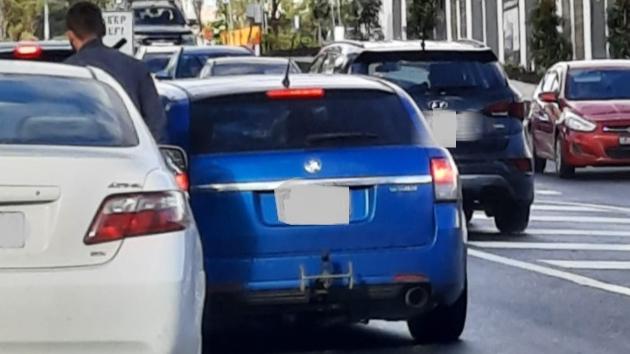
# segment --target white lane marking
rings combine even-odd
[[[612,217],[590,216],[566,215],[530,215],[530,221],[556,222],[573,223],[609,224],[630,224],[630,218],[624,217]],[[488,220],[493,218],[486,215],[481,212],[477,213],[474,213],[473,218],[481,220],[485,219]]]
[[[558,191],[553,190],[537,189],[536,191],[535,189],[535,194],[550,196],[555,196],[562,195],[562,193]]]
[[[574,243],[552,242],[522,242],[488,241],[469,241],[468,244],[472,246],[483,248],[502,249],[526,249],[549,250],[584,250],[607,251],[630,251],[630,244],[606,243]]]
[[[567,229],[527,229],[525,232],[526,234],[536,236],[555,236],[553,235],[562,236],[598,236],[621,237],[630,237],[630,231],[606,230],[587,230],[581,229],[577,230]]]
[[[630,288],[603,282],[590,278],[551,268],[500,256],[477,250],[469,249],[467,253],[471,256],[497,263],[553,277],[569,281],[581,285],[627,296],[630,296]]]
[[[579,206],[570,206],[556,205],[534,204],[532,206],[532,210],[539,211],[552,211],[575,212],[609,212],[598,208]]]
[[[539,261],[555,266],[572,269],[582,269],[605,270],[630,270],[630,261],[577,261],[555,260],[539,260]]]
[[[559,201],[545,200],[539,202],[543,203],[554,204],[558,205],[579,206],[598,208],[604,210],[625,213],[630,214],[630,208],[626,207],[613,206],[597,204],[589,203],[569,202]]]

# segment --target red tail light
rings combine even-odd
[[[19,43],[14,50],[14,57],[17,59],[31,60],[40,58],[42,54],[42,49],[37,43],[27,42]]]
[[[533,170],[532,164],[532,160],[528,158],[520,158],[516,159],[512,159],[508,160],[510,164],[511,164],[518,170],[525,173],[531,173]]]
[[[87,245],[120,240],[124,238],[157,234],[183,230],[189,226],[189,217],[184,195],[179,192],[151,192],[146,193],[115,195],[108,198],[104,201],[91,226],[84,240]]]
[[[324,97],[324,90],[320,88],[298,88],[294,89],[290,88],[289,89],[271,90],[266,93],[268,98],[273,99],[316,99]]]
[[[524,119],[525,115],[525,105],[523,102],[501,101],[502,102],[497,102],[490,105],[485,108],[484,113],[491,116],[504,117],[512,117],[520,119]]]
[[[431,171],[434,185],[435,197],[437,201],[453,201],[458,200],[460,195],[459,188],[458,171],[453,161],[448,158],[435,158],[431,160]]]
[[[189,189],[189,184],[190,186],[188,175],[185,173],[178,173],[175,177],[175,179],[180,189],[184,191],[188,191]]]

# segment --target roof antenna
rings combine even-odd
[[[282,82],[282,84],[287,90],[290,86],[290,79],[289,77],[291,68],[293,52],[294,50],[295,40],[297,36],[297,32],[293,34],[291,41],[291,46],[289,51],[287,67],[286,69],[284,78]]]

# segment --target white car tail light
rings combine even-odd
[[[150,192],[132,194],[116,195],[110,196],[104,201],[91,226],[84,240],[87,245],[120,240],[124,238],[157,234],[182,230],[188,227],[190,220],[184,195],[180,192]]]
[[[455,201],[459,199],[460,195],[459,186],[459,181],[457,168],[452,160],[448,158],[435,158],[431,160],[431,170],[433,181],[436,201],[441,202]]]

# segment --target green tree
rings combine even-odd
[[[611,57],[616,58],[625,59],[630,58],[630,0],[616,0],[608,10],[608,18],[607,23],[609,31],[608,40],[610,53]]]
[[[312,0],[311,2],[313,22],[317,28],[317,38],[320,43],[326,37],[327,29],[330,29],[332,27],[331,23],[331,19],[332,11],[330,3],[328,0]]]
[[[38,25],[39,16],[42,3],[41,0],[0,0],[0,12],[4,15],[0,24],[3,33],[11,40],[29,39],[34,36]]]
[[[350,30],[350,35],[360,40],[369,40],[376,29],[381,29],[379,16],[382,5],[382,0],[345,0],[342,6],[342,18],[345,24]]]
[[[539,0],[538,4],[532,11],[530,22],[532,26],[532,34],[530,44],[532,51],[532,58],[537,70],[545,70],[557,62],[570,59],[572,51],[570,41],[558,30],[562,24],[562,19],[556,14],[556,0]]]
[[[407,36],[411,39],[429,39],[432,37],[433,31],[436,25],[436,21],[438,4],[438,0],[412,0],[408,8],[407,27]]]

